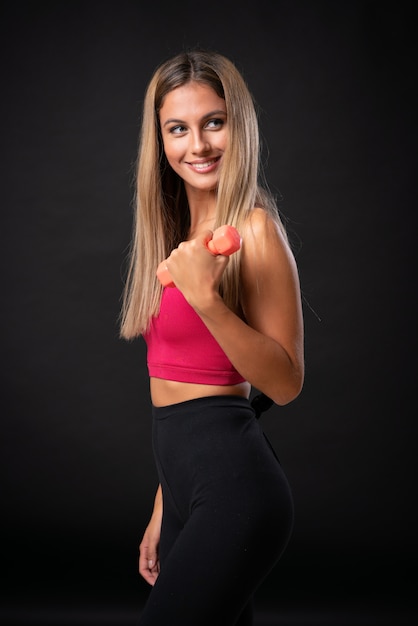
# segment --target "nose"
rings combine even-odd
[[[199,154],[207,152],[210,150],[210,144],[206,137],[200,132],[195,132],[192,136],[192,142],[191,149],[194,154]]]

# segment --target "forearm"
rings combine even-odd
[[[162,515],[163,504],[163,500],[161,484],[159,484],[156,493],[154,500],[154,504],[152,516],[157,515],[159,516]]]
[[[303,360],[302,351],[298,349],[296,341],[294,350],[287,351],[279,341],[251,327],[230,310],[219,296],[213,295],[203,305],[196,309],[202,320],[226,354],[238,372],[257,389],[269,396],[276,404],[283,405],[292,401],[300,392],[303,382]]]

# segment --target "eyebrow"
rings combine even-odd
[[[210,112],[204,115],[201,119],[202,121],[206,119],[208,119],[217,115],[222,115],[226,116],[226,111],[222,109],[218,109]],[[186,122],[182,120],[174,118],[170,118],[164,122],[163,127],[164,127],[168,124],[174,123],[179,124],[186,124]]]

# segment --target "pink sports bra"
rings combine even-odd
[[[159,315],[152,319],[150,329],[143,335],[147,345],[147,363],[150,377],[154,377],[182,382],[215,385],[233,385],[246,381],[233,366],[226,355],[195,311],[187,302],[180,291],[174,287],[164,288]]]

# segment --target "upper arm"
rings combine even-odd
[[[287,241],[280,228],[263,209],[254,209],[244,229],[241,262],[242,306],[247,323],[254,329],[278,342],[286,352],[295,367],[303,371],[303,321],[299,279],[295,259]]]

